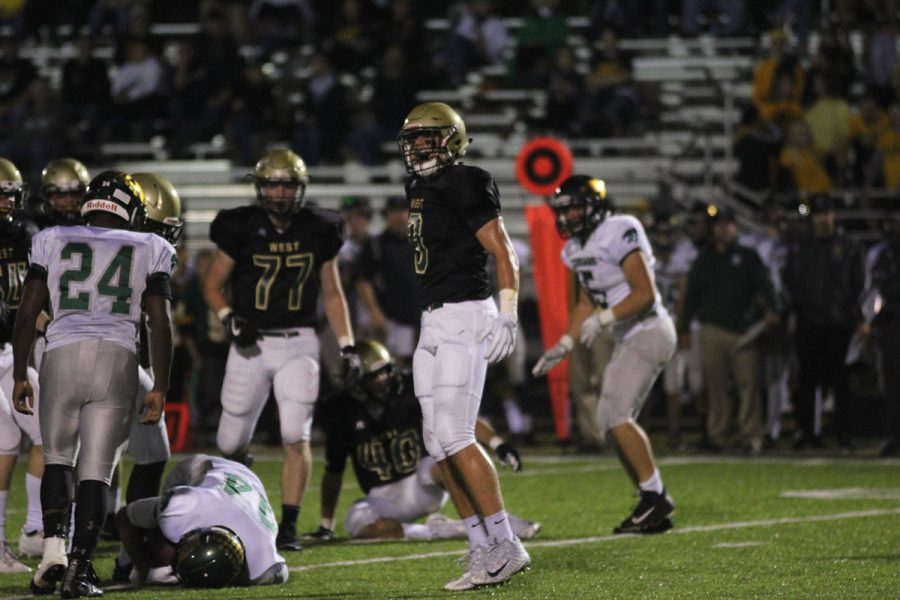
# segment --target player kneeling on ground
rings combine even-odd
[[[343,526],[352,538],[384,538],[433,539],[466,538],[466,529],[462,521],[436,514],[448,499],[437,464],[427,454],[423,441],[421,408],[412,388],[410,374],[400,372],[386,348],[376,341],[361,341],[355,348],[362,362],[363,378],[354,393],[345,392],[328,399],[319,411],[318,422],[326,432],[326,469],[321,488],[321,527],[309,538],[332,539],[335,508],[338,502],[346,460],[350,456],[359,486],[367,495],[350,506]],[[479,419],[475,428],[478,441],[493,448],[500,460],[517,471],[521,470],[521,461],[515,449],[498,437],[487,423]],[[540,529],[540,524],[509,516],[513,532],[521,539],[532,539]],[[424,525],[411,522],[430,514]]]
[[[287,582],[288,573],[284,558],[278,554],[275,543],[278,526],[261,480],[244,465],[227,459],[199,454],[185,459],[176,465],[166,479],[162,496],[143,499],[127,505],[117,513],[117,526],[123,542],[134,564],[131,579],[134,583],[163,584],[180,582],[188,587],[222,587],[232,585],[265,585]]]

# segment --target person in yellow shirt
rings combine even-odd
[[[896,190],[900,189],[900,104],[896,103],[890,106],[888,114],[889,120],[889,128],[883,130],[878,137],[877,151],[873,157],[872,167],[870,171],[869,184],[877,184],[879,171],[885,188]]]
[[[832,175],[839,173],[847,163],[850,137],[851,108],[845,99],[838,96],[836,86],[837,80],[819,72],[812,79],[815,95],[815,101],[806,112],[805,119],[809,125],[815,150],[823,164]]]
[[[791,124],[789,128],[786,143],[779,157],[779,165],[788,170],[792,175],[797,191],[809,194],[829,191],[832,186],[832,181],[814,150],[811,131],[809,126],[803,119]]]

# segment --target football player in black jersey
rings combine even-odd
[[[396,538],[419,539],[466,538],[464,523],[435,513],[446,503],[447,497],[439,471],[433,459],[427,455],[423,442],[421,409],[412,389],[410,375],[399,371],[392,356],[382,344],[371,339],[355,344],[362,364],[361,384],[355,390],[342,392],[324,402],[317,412],[316,420],[326,434],[326,465],[321,487],[321,526],[311,537],[319,539],[332,539],[334,529],[334,518],[347,459],[351,460],[358,484],[366,496],[353,504],[345,517],[344,528],[352,538]],[[521,470],[521,459],[514,448],[502,440],[486,422],[479,419],[475,430],[480,444],[493,448],[499,460],[517,471]],[[539,530],[541,525],[509,515],[513,530],[520,538],[531,539]],[[425,515],[431,515],[424,524],[411,523]]]
[[[482,169],[458,163],[469,143],[463,120],[449,105],[430,101],[411,109],[397,138],[409,176],[405,188],[409,205],[408,238],[414,249],[414,265],[418,283],[422,331],[413,359],[414,388],[422,409],[425,447],[440,467],[443,479],[469,535],[470,559],[463,576],[445,585],[446,590],[464,590],[503,582],[530,565],[530,557],[509,526],[495,469],[475,440],[475,426],[488,365],[502,360],[514,350],[517,322],[518,260],[500,217],[499,193],[492,176]],[[498,314],[486,268],[488,253],[496,259],[500,306]]]
[[[10,402],[13,390],[11,332],[16,310],[19,305],[28,264],[28,255],[31,239],[36,230],[21,210],[26,196],[23,179],[15,164],[4,158],[0,158],[0,306],[0,389],[5,397],[0,399],[3,404],[0,408],[0,525],[5,524],[6,504],[11,476],[18,457],[22,432],[29,436],[33,444],[28,457],[26,477],[27,518],[19,539],[19,556],[37,556],[41,554],[43,541],[40,496],[40,480],[43,474],[43,448],[37,414],[25,416],[14,411]],[[0,572],[18,572],[31,570],[15,558],[7,546],[0,527]],[[29,375],[36,385],[36,371],[30,370]]]
[[[222,411],[217,434],[217,446],[225,457],[246,462],[249,443],[272,386],[278,404],[284,456],[282,476],[282,516],[276,545],[283,550],[298,550],[296,523],[311,467],[309,435],[319,383],[319,341],[314,330],[316,303],[321,288],[326,316],[342,350],[346,373],[358,373],[358,358],[353,351],[354,340],[335,256],[343,243],[343,223],[338,213],[302,205],[308,178],[305,162],[291,150],[278,149],[267,152],[255,166],[254,177],[258,204],[221,211],[211,224],[210,237],[218,248],[205,283],[205,300],[225,325],[232,339],[222,391]],[[223,289],[227,283],[231,295],[227,298]]]

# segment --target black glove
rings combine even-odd
[[[320,525],[320,526],[316,531],[303,534],[301,537],[304,540],[315,540],[324,542],[334,540],[334,534],[333,530]]]
[[[341,363],[340,376],[348,390],[354,391],[361,385],[362,371],[362,364],[359,356],[353,346],[346,346],[341,349],[340,357]]]
[[[259,337],[258,331],[255,325],[250,321],[237,315],[233,312],[229,312],[223,319],[223,323],[228,334],[239,348],[247,348],[256,344]]]
[[[504,464],[511,468],[514,472],[518,472],[522,470],[522,462],[518,452],[513,446],[505,442],[496,447],[495,452],[499,460]]]

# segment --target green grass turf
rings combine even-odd
[[[468,593],[477,597],[533,598],[900,598],[900,460],[765,458],[761,459],[681,457],[661,460],[664,479],[677,504],[676,529],[662,536],[609,536],[611,530],[636,503],[624,474],[609,456],[544,459],[525,456],[526,470],[518,475],[501,470],[501,481],[509,510],[521,516],[539,521],[545,526],[540,536],[529,545],[534,568],[503,586]],[[288,584],[263,588],[219,590],[213,594],[218,598],[421,598],[447,596],[440,587],[461,572],[454,559],[464,551],[463,541],[432,542],[330,543],[285,555],[292,569]],[[24,489],[21,463],[13,479],[6,533],[14,548],[24,516]],[[270,491],[270,500],[278,513],[280,464],[274,455],[259,458],[254,467]],[[213,598],[210,591],[154,588],[106,595],[128,598]],[[310,531],[318,525],[318,486],[323,464],[316,461],[313,480],[300,521],[300,531]],[[863,488],[854,496],[837,500],[782,497],[784,490],[813,490]],[[0,575],[0,597],[27,597],[28,574]],[[117,546],[103,541],[97,550],[97,570],[103,580],[109,579]],[[339,514],[359,495],[348,468]],[[323,566],[335,562],[380,559],[390,560],[345,566]],[[431,557],[410,557],[426,553],[440,553]]]

